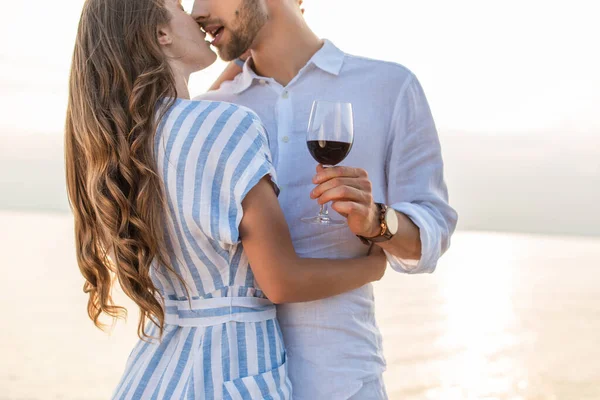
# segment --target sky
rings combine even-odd
[[[413,71],[424,86],[441,131],[463,131],[488,133],[543,133],[567,129],[572,133],[594,133],[600,131],[600,118],[597,111],[600,99],[600,52],[594,51],[600,32],[596,17],[600,6],[593,0],[551,1],[523,0],[486,1],[476,0],[422,0],[418,1],[388,0],[305,0],[306,18],[317,35],[330,39],[346,52],[401,63]],[[31,0],[4,2],[5,16],[0,32],[5,40],[0,51],[1,109],[7,111],[0,122],[0,134],[15,131],[58,133],[62,128],[69,63],[82,0]],[[224,65],[218,62],[214,67],[193,77],[191,83],[192,93],[203,92]],[[37,118],[22,119],[33,111]],[[184,5],[189,9],[192,1],[184,0]]]
[[[431,106],[441,138],[451,203],[461,214],[459,227],[470,229],[513,230],[534,232],[600,235],[600,152],[600,53],[596,50],[600,32],[598,21],[600,4],[592,0],[553,1],[523,0],[486,1],[478,0],[368,0],[305,0],[306,19],[318,36],[329,39],[348,53],[400,63],[412,70],[422,83]],[[0,37],[4,38],[0,55],[0,208],[67,210],[62,167],[62,138],[70,61],[82,0],[23,0],[4,2]],[[218,62],[213,66],[192,76],[189,87],[192,95],[203,92],[221,72],[225,64]],[[184,0],[184,5],[190,10],[192,1]]]

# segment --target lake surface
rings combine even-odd
[[[585,400],[600,399],[600,350],[597,344],[600,333],[600,238],[550,237],[460,231],[454,237],[452,248],[442,259],[435,274],[423,276],[408,276],[389,271],[381,282],[376,284],[377,319],[383,334],[388,368],[385,377],[390,399],[430,399]],[[108,399],[117,382],[136,338],[136,313],[132,310],[129,323],[119,322],[110,335],[97,330],[85,315],[86,297],[81,290],[83,282],[75,262],[72,235],[72,217],[66,214],[0,212],[0,251],[3,261],[3,276],[0,280],[0,310],[3,316],[0,334],[0,399]],[[117,293],[118,302],[132,305]]]

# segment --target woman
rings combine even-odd
[[[110,292],[114,278],[140,309],[139,342],[129,357],[124,374],[112,397],[120,399],[211,398],[291,398],[291,391],[285,363],[285,351],[273,303],[307,301],[332,296],[382,278],[386,263],[382,253],[357,260],[300,259],[295,254],[285,220],[276,198],[275,172],[271,163],[265,131],[255,113],[232,104],[189,100],[187,82],[190,74],[211,65],[216,59],[198,26],[176,0],[87,0],[83,9],[73,57],[66,128],[66,158],[68,193],[74,213],[78,264],[85,279],[84,291],[89,294],[88,314],[98,327],[103,312],[113,317],[124,316],[124,310],[113,303]]]

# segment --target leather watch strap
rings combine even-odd
[[[380,203],[376,203],[377,208],[378,206],[379,213],[381,232],[379,235],[371,238],[367,238],[363,236],[357,235],[361,242],[366,245],[370,245],[373,243],[377,243],[386,241],[391,239],[393,236],[388,230],[385,218],[388,207],[384,204]]]

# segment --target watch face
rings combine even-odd
[[[398,230],[398,218],[395,210],[391,208],[388,208],[387,213],[386,211],[385,219],[388,230],[392,235],[396,234]]]

